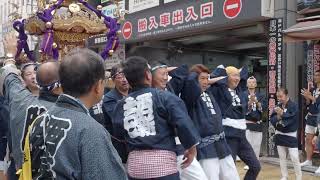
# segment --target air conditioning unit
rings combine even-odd
[[[298,4],[300,2],[305,4],[306,5],[311,5],[311,4],[316,2],[317,1],[319,0],[298,0]]]

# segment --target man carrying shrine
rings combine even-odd
[[[247,102],[245,101],[243,92],[246,88],[245,87],[247,77],[247,73],[245,68],[239,70],[238,68],[231,66],[225,68],[222,66],[218,66],[218,68],[213,72],[213,76],[220,78],[216,79],[212,79],[208,81],[211,85],[208,90],[212,93],[220,108],[223,120],[222,121],[227,142],[231,149],[234,161],[238,155],[242,161],[250,167],[246,174],[244,178],[246,180],[256,179],[261,169],[261,165],[256,156],[253,149],[249,143],[246,138],[246,124],[245,115],[246,111],[245,107]]]
[[[58,76],[59,64],[56,62],[48,62],[41,65],[37,68],[36,75],[37,83],[40,88],[39,96],[34,96],[31,91],[26,88],[23,83],[20,75],[20,71],[16,68],[15,64],[14,55],[17,49],[14,36],[7,36],[5,39],[4,46],[7,53],[7,58],[4,63],[4,67],[1,69],[0,80],[0,93],[4,95],[9,104],[10,118],[10,131],[12,143],[12,147],[11,149],[13,158],[16,164],[16,169],[20,169],[22,167],[23,159],[23,145],[28,126],[32,123],[35,118],[52,106],[62,91],[60,87],[59,74]]]
[[[177,165],[175,134],[177,134],[182,144],[186,150],[184,154],[184,163],[182,163],[182,168],[188,167],[193,160],[196,154],[196,146],[199,141],[199,135],[193,129],[192,121],[188,115],[187,110],[182,100],[175,95],[169,92],[151,88],[152,82],[152,73],[146,59],[139,57],[131,57],[122,63],[124,74],[132,88],[132,92],[124,99],[119,102],[116,107],[113,123],[115,132],[115,136],[119,139],[125,139],[129,147],[129,154],[127,163],[128,169],[128,174],[130,179],[150,179],[155,178],[161,180],[180,180]]]
[[[180,97],[181,92],[184,87],[184,83],[189,73],[189,69],[187,65],[183,65],[179,67],[169,67],[165,64],[160,62],[151,62],[152,82],[152,87],[162,90],[170,92]],[[178,137],[176,137],[177,151],[178,168],[180,175],[180,180],[208,180],[203,169],[197,159],[195,158],[190,165],[186,168],[182,169],[181,165],[183,162],[184,152],[185,150],[182,145]],[[197,130],[194,128],[195,132]],[[169,78],[170,75],[170,80]]]
[[[240,178],[231,154],[231,151],[226,141],[224,129],[222,123],[222,116],[221,111],[214,97],[208,89],[209,83],[209,74],[210,72],[208,68],[201,64],[193,65],[190,70],[191,73],[185,82],[181,95],[181,97],[186,104],[189,113],[201,137],[200,143],[197,147],[197,157],[206,175],[209,180],[214,180],[218,179],[223,180],[239,180]]]

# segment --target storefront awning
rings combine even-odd
[[[282,31],[284,32],[285,42],[294,42],[312,40],[320,40],[320,20],[314,20],[316,21],[312,21],[300,22],[295,25],[294,25],[286,30]]]

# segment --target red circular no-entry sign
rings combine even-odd
[[[236,18],[240,13],[242,9],[242,0],[225,0],[223,7],[223,11],[225,16],[230,19]]]
[[[132,34],[132,26],[131,22],[128,21],[124,23],[122,30],[122,32],[124,39],[130,39]]]

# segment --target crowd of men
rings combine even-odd
[[[246,68],[218,66],[213,72],[200,63],[192,66],[169,67],[161,62],[153,62],[149,64],[145,58],[133,56],[128,58],[119,65],[112,67],[110,76],[116,87],[107,92],[105,88],[105,73],[102,58],[93,51],[86,49],[75,49],[70,52],[59,62],[49,60],[42,64],[27,63],[22,66],[19,71],[13,58],[16,51],[15,38],[11,36],[5,39],[5,46],[8,57],[0,71],[0,105],[1,135],[0,148],[1,168],[6,170],[6,176],[8,180],[23,179],[91,179],[98,180],[107,179],[120,180],[124,179],[195,180],[235,180],[240,179],[235,163],[237,156],[247,165],[244,180],[255,180],[261,170],[259,159],[263,127],[263,112],[268,111],[265,97],[256,90],[257,81],[254,76],[249,77]],[[312,146],[316,141],[317,118],[319,111],[320,71],[314,77],[316,85],[314,89],[303,89],[301,93],[308,103],[307,128],[307,161],[301,164],[299,159],[297,133],[299,121],[297,104],[289,98],[287,89],[278,87],[277,96],[279,103],[269,119],[276,130],[275,141],[279,155],[282,180],[288,179],[286,155],[288,151],[293,162],[297,180],[302,180],[301,166],[311,165]]]

